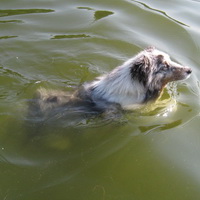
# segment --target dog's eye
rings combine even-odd
[[[162,63],[160,67],[160,70],[165,71],[167,71],[169,69],[169,65],[166,63]]]

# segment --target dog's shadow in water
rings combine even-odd
[[[74,132],[82,132],[89,128],[97,128],[109,125],[113,126],[117,126],[125,124],[128,120],[125,115],[125,111],[121,109],[118,105],[112,104],[105,110],[101,112],[91,109],[89,109],[88,105],[83,103],[74,105],[70,104],[65,104],[61,106],[55,107],[46,112],[41,111],[41,105],[38,104],[38,100],[39,99],[35,98],[28,101],[28,112],[26,118],[26,126],[29,137],[33,138],[37,138],[41,137],[46,134],[48,134],[52,131],[58,130],[65,130],[66,134]],[[53,98],[51,101],[54,102]],[[66,100],[67,103],[67,99]]]

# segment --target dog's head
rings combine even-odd
[[[187,78],[192,72],[190,68],[181,66],[181,65],[172,61],[167,54],[156,49],[152,47],[150,47],[141,52],[136,56],[128,60],[120,66],[112,70],[111,72],[104,76],[99,77],[98,79],[84,86],[86,89],[91,91],[93,99],[102,99],[108,102],[112,102],[120,104],[123,108],[127,108],[130,105],[145,103],[149,101],[157,99],[162,91],[164,87],[168,82],[180,80]]]
[[[136,79],[147,88],[147,96],[145,101],[148,101],[150,99],[154,99],[158,97],[160,93],[167,83],[174,81],[182,80],[188,78],[192,72],[191,68],[187,67],[185,67],[175,62],[173,62],[167,54],[161,51],[160,51],[153,47],[149,47],[140,53],[136,58],[136,59],[131,68],[131,73],[132,79]]]

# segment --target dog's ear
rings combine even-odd
[[[131,68],[131,73],[132,79],[136,79],[140,82],[143,83],[143,84],[145,87],[148,82],[148,77],[150,73],[150,62],[148,57],[144,55],[140,56],[140,57],[136,59]]]
[[[145,51],[149,52],[153,52],[155,49],[155,47],[153,46],[147,46],[149,47],[145,48]]]

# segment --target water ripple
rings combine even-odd
[[[158,12],[159,13],[163,15],[169,19],[181,25],[185,26],[190,27],[190,26],[173,18],[171,17],[165,12],[161,10],[153,8],[146,4],[142,2],[134,0],[130,0],[133,1],[139,4],[152,11]]]
[[[100,11],[95,11],[94,15],[95,21],[99,20],[115,13],[111,12],[113,11],[106,11],[98,10]]]
[[[82,34],[73,34],[67,35],[68,34],[64,35],[56,35],[50,39],[72,39],[85,38],[92,37],[90,35]]]
[[[54,10],[50,9],[16,9],[14,10],[0,10],[0,17],[10,16],[17,15],[29,14],[40,13],[45,13],[54,12]]]
[[[4,20],[0,21],[0,23],[4,24],[5,23],[23,23],[23,21],[21,20]]]
[[[17,36],[1,36],[0,39],[9,39],[19,37]]]
[[[94,20],[97,21],[110,15],[113,15],[114,13],[115,12],[104,10],[96,10],[96,12],[93,8],[87,7],[77,7],[78,9],[82,9],[92,11],[90,10],[94,11]]]

